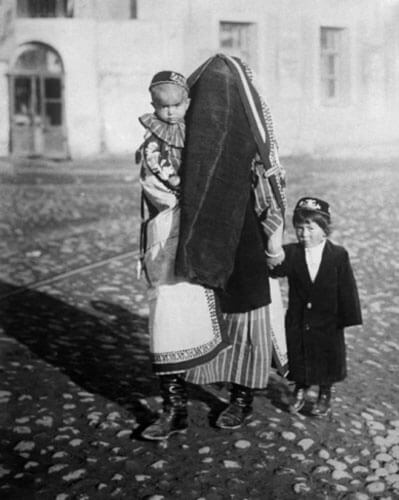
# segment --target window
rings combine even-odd
[[[63,70],[62,62],[59,56],[56,52],[44,45],[31,43],[33,44],[26,44],[21,47],[21,52],[14,65],[14,71],[24,73],[37,71],[55,74],[62,74]]]
[[[39,44],[27,44],[21,47],[21,52],[13,66],[14,80],[14,122],[19,125],[32,123],[33,117],[36,122],[43,119],[48,126],[62,126],[62,84],[63,68],[61,59],[56,52],[49,47]]]
[[[219,38],[220,42],[220,49],[225,53],[231,56],[235,56],[239,57],[250,65],[253,65],[255,56],[254,33],[254,25],[249,23],[225,22],[220,22]]]
[[[341,28],[322,27],[320,31],[321,81],[321,97],[323,102],[328,103],[336,103],[341,102],[348,96],[348,55],[346,39],[346,30]]]
[[[73,0],[17,0],[17,16],[22,17],[35,18],[39,17],[43,18],[52,17],[73,17]]]
[[[11,33],[12,32],[13,10],[12,6],[10,7],[4,6],[2,10],[1,2],[0,0],[0,42],[8,37]]]
[[[130,0],[130,18],[133,19],[137,19],[137,0]]]
[[[57,78],[48,77],[44,79],[44,91],[43,96],[45,103],[45,114],[46,120],[49,125],[56,126],[60,126],[62,122],[61,120],[62,114],[62,102],[61,97],[62,93],[61,80]]]
[[[95,14],[95,18],[102,21],[109,20],[118,20],[137,19],[138,11],[138,0],[97,0]]]

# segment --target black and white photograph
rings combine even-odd
[[[399,0],[0,0],[0,499],[9,500],[399,500],[399,214]]]

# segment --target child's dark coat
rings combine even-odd
[[[286,330],[289,368],[289,378],[297,383],[309,385],[329,384],[342,380],[346,377],[346,363],[344,327],[361,324],[362,320],[359,299],[356,285],[347,250],[327,240],[324,248],[319,270],[314,282],[311,281],[307,267],[304,248],[298,242],[284,246],[286,254],[285,261],[271,272],[275,276],[287,276],[289,284],[289,302],[286,317]]]

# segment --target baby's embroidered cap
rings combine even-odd
[[[183,88],[188,92],[189,90],[186,79],[183,75],[177,72],[171,71],[161,71],[154,75],[151,81],[149,89],[150,91],[154,87],[161,84],[174,84],[179,86]]]
[[[307,210],[316,212],[326,216],[330,219],[331,216],[329,204],[325,201],[318,198],[312,197],[302,197],[297,203],[295,207],[294,211],[303,210]]]

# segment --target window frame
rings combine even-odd
[[[320,80],[320,94],[321,102],[325,105],[339,105],[344,104],[348,101],[350,89],[349,80],[349,62],[348,39],[348,31],[346,27],[330,26],[320,26],[319,33]],[[334,93],[330,93],[331,85],[334,89]]]
[[[73,17],[73,1],[69,0],[17,0],[16,9],[16,18],[62,18]]]
[[[129,9],[130,19],[138,19],[138,0],[130,0],[129,5]]]
[[[219,49],[228,55],[236,56],[241,58],[245,62],[252,67],[256,67],[256,24],[252,22],[236,21],[230,21],[220,20],[219,22],[218,43]],[[223,33],[228,33],[222,29],[227,26],[233,28],[237,28],[241,31],[237,32],[241,40],[243,37],[243,33],[246,40],[245,46],[239,44],[231,47],[223,46]],[[233,41],[234,37],[232,37]]]

